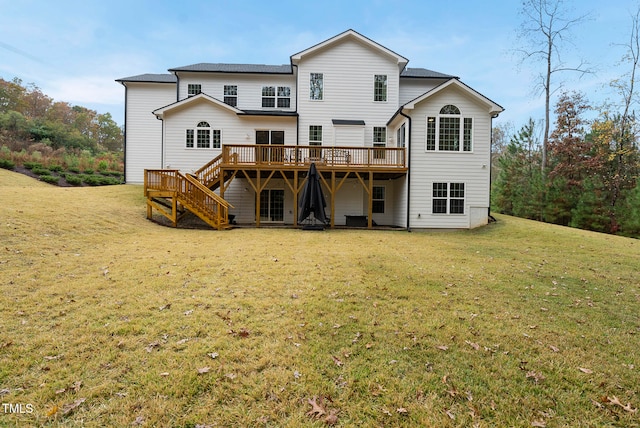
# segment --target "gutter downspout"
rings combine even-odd
[[[122,81],[121,83],[125,88],[125,95],[124,114],[123,137],[123,162],[124,170],[123,179],[126,184],[127,182],[127,149],[126,151],[127,145],[127,116],[128,94],[128,87]]]
[[[410,198],[411,190],[410,183],[411,171],[410,167],[411,153],[411,135],[412,121],[411,117],[405,114],[404,114],[402,107],[399,111],[400,115],[408,119],[408,134],[406,137],[406,142],[405,146],[407,151],[407,211],[406,215],[407,229],[408,232],[411,232],[410,221]]]
[[[489,222],[493,221],[494,222],[497,220],[492,216],[491,211],[492,182],[492,178],[493,148],[493,119],[497,118],[499,114],[495,114],[491,116],[490,127],[490,148],[489,171],[489,194],[488,215],[487,213]]]

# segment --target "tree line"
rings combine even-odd
[[[595,231],[640,237],[640,152],[638,148],[638,122],[635,116],[601,111],[597,119],[590,122],[584,119],[585,113],[591,108],[583,94],[576,92],[563,92],[555,105],[556,125],[549,137],[546,165],[543,169],[543,147],[537,137],[539,124],[532,119],[510,138],[503,127],[494,130],[494,179],[492,191],[492,205],[497,211],[511,215]]]
[[[54,149],[87,150],[94,154],[105,152],[121,152],[123,148],[123,134],[121,129],[108,113],[100,114],[93,110],[61,101],[55,101],[44,93],[35,84],[25,84],[18,78],[8,81],[0,78],[0,146],[6,146],[11,150],[18,151],[31,144],[38,143],[43,144]]]
[[[618,96],[618,100],[598,107],[592,106],[585,94],[576,91],[564,90],[554,80],[560,73],[573,72],[583,74],[591,72],[584,61],[572,66],[562,61],[561,44],[567,37],[571,29],[587,19],[587,14],[574,19],[569,16],[562,0],[523,0],[522,5],[523,24],[520,35],[526,39],[519,51],[523,61],[530,61],[541,70],[534,87],[538,88],[545,99],[545,118],[536,122],[532,117],[516,132],[512,132],[508,124],[496,127],[493,132],[492,187],[492,206],[497,212],[558,224],[602,232],[640,237],[640,124],[634,110],[638,100],[635,87],[636,73],[640,60],[640,8],[631,18],[631,28],[628,41],[620,45],[626,50],[620,62],[629,68],[623,76],[610,82],[610,86]],[[555,93],[559,94],[552,112],[551,95]],[[551,126],[551,113],[555,115],[554,127]],[[588,114],[597,118],[590,120],[586,119]],[[542,128],[542,141],[538,138]]]

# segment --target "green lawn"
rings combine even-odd
[[[0,169],[0,426],[293,427],[305,426],[474,427],[640,427],[640,241],[499,216],[497,223],[474,231],[430,232],[338,230],[315,232],[287,229],[186,230],[163,227],[148,221],[141,187],[125,185],[94,188],[58,188]]]

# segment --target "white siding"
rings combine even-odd
[[[365,146],[372,146],[373,126],[385,126],[389,119],[398,108],[399,72],[396,62],[367,47],[354,40],[347,40],[302,60],[298,68],[298,101],[300,144],[308,144],[309,125],[321,125],[323,129],[323,145],[331,145],[335,139],[332,119],[351,120],[365,120],[364,138]],[[323,101],[309,100],[310,73],[323,73]],[[387,75],[387,102],[374,102],[374,78],[376,74]]]
[[[364,126],[350,125],[334,125],[333,130],[334,139],[333,144],[335,146],[341,146],[360,147],[364,146],[365,141]],[[324,141],[323,145],[330,145],[329,141]]]
[[[141,184],[144,180],[144,169],[162,168],[162,122],[156,119],[152,111],[175,101],[176,91],[174,84],[149,83],[139,83],[127,82],[126,99],[126,142],[125,147],[126,155],[126,177],[127,183]]]
[[[486,223],[487,217],[480,219],[482,211],[486,213],[489,206],[489,171],[491,118],[485,107],[458,88],[452,86],[425,100],[410,113],[412,118],[411,155],[411,200],[410,227],[415,228],[467,228]],[[426,152],[426,116],[438,116],[439,110],[446,104],[454,104],[461,110],[461,117],[473,117],[473,152]],[[465,183],[465,213],[461,215],[432,214],[432,188],[434,182]]]
[[[180,72],[179,88],[179,96],[181,100],[187,98],[188,84],[200,84],[202,92],[224,102],[224,85],[236,85],[238,90],[237,108],[243,110],[263,110],[262,103],[262,86],[286,86],[291,88],[290,105],[289,109],[276,107],[272,110],[295,111],[296,91],[296,83],[294,75],[245,74],[233,73],[192,73]]]
[[[400,88],[399,101],[401,106],[412,100],[422,95],[428,91],[445,82],[444,79],[409,78],[408,78],[400,78]]]

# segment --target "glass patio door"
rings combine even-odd
[[[260,222],[284,222],[284,189],[264,189],[260,195]]]

